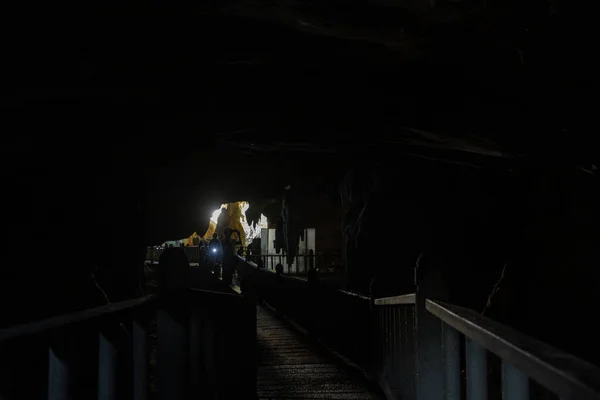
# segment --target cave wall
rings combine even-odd
[[[328,250],[339,251],[341,248],[341,224],[342,214],[339,202],[328,193],[324,193],[312,188],[306,190],[297,197],[301,205],[301,228],[316,228],[316,233],[315,250]],[[336,192],[335,195],[340,196]]]
[[[211,240],[215,232],[219,235],[219,239],[223,235],[226,228],[237,229],[240,233],[240,238],[243,246],[246,246],[246,235],[241,222],[241,218],[243,214],[242,209],[242,201],[227,203],[227,208],[222,208],[222,212],[220,213],[216,224],[211,221],[209,222],[209,226],[203,237],[207,240]]]
[[[145,251],[143,239],[143,222],[145,181],[140,169],[131,167],[129,163],[136,163],[135,154],[123,143],[110,144],[100,140],[99,136],[64,138],[47,136],[34,138],[25,134],[20,137],[23,141],[13,154],[2,154],[2,172],[6,202],[2,211],[2,234],[5,251],[0,288],[2,324],[11,324],[105,304],[106,300],[97,283],[112,302],[140,294],[139,275],[142,269]],[[58,125],[68,132],[74,127],[62,121]]]
[[[560,342],[560,346],[600,365],[600,352],[594,344],[599,330],[589,317],[596,314],[596,307],[600,300],[597,287],[600,277],[599,263],[600,255],[597,244],[600,239],[598,206],[600,198],[597,176],[575,169],[546,168],[527,171],[521,178],[521,198],[519,204],[523,231],[520,248],[515,252],[513,274],[514,285],[517,296],[511,296],[510,292],[504,294],[504,299],[513,307],[505,307],[520,315],[519,321],[524,330],[534,333],[541,339],[550,342]],[[516,304],[522,297],[526,300]]]
[[[415,279],[422,283],[427,276],[439,274],[447,301],[468,307],[521,330],[589,360],[600,362],[600,354],[588,349],[598,331],[590,317],[599,299],[595,286],[600,277],[598,267],[598,213],[593,204],[599,204],[597,184],[592,176],[576,169],[483,169],[415,161],[379,166],[367,171],[356,171],[347,177],[353,197],[346,200],[345,226],[349,240],[345,251],[351,288],[367,293],[372,289],[377,297],[416,291]],[[499,285],[500,289],[487,307],[490,293],[504,271],[504,276]],[[369,283],[374,277],[376,282],[369,288]]]
[[[274,206],[278,207],[276,216],[281,215],[283,194],[283,187],[288,185],[291,198],[291,215],[299,229],[316,228],[316,241],[315,245],[318,250],[330,250],[339,251],[341,247],[341,227],[342,211],[339,196],[339,188],[337,184],[339,177],[346,166],[338,160],[327,157],[315,159],[294,160],[280,166],[284,172],[279,182],[283,182],[278,202]],[[269,218],[269,225],[276,223],[276,218]]]

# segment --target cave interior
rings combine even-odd
[[[112,302],[139,295],[138,275],[146,246],[207,231],[210,214],[224,202],[249,201],[248,219],[255,221],[262,212],[272,221],[280,214],[284,187],[291,186],[293,215],[303,227],[316,227],[329,245],[345,253],[349,290],[387,295],[410,293],[426,275],[439,272],[448,298],[596,363],[600,360],[595,342],[599,334],[593,318],[599,298],[599,198],[592,101],[596,76],[590,4],[555,0],[402,2],[390,6],[374,2],[272,3],[250,0],[194,5],[185,2],[105,4],[99,7],[62,3],[47,11],[54,17],[19,19],[22,30],[6,51],[10,76],[16,89],[1,96],[6,126],[1,161],[5,188],[3,222],[5,257],[1,291],[3,323],[12,324],[104,303],[90,276],[97,277]],[[68,19],[65,10],[77,11],[79,18]],[[488,301],[498,282],[500,290]]]

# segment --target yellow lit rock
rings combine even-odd
[[[221,236],[226,228],[236,229],[240,232],[242,245],[246,246],[255,238],[260,237],[260,228],[268,228],[267,220],[265,216],[261,214],[260,220],[252,226],[248,224],[245,213],[250,206],[248,202],[244,201],[222,204],[219,209],[214,212],[210,219],[209,226],[203,237],[206,240],[210,240],[215,232]]]
[[[202,238],[196,233],[198,232],[193,232],[193,234],[183,240],[184,242],[184,246],[193,246],[194,244],[194,239],[196,239],[200,240]]]

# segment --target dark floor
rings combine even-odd
[[[315,350],[302,336],[291,329],[265,309],[257,307],[257,336],[259,356],[258,375],[258,399],[265,399],[380,399],[377,395],[371,392],[360,383],[355,381],[331,359]]]

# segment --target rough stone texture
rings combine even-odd
[[[241,235],[240,239],[243,246],[246,246],[246,235],[240,218],[245,214],[242,211],[243,202],[240,201],[227,203],[227,208],[223,209],[218,218],[218,223],[209,222],[208,228],[203,236],[205,240],[210,240],[216,231],[221,236],[224,232],[225,228],[237,229]]]
[[[313,349],[300,335],[293,331],[267,311],[259,307],[257,311],[257,336],[259,356],[258,363],[258,398],[266,399],[380,399],[375,394],[371,393],[359,383],[352,380],[348,375],[326,356]]]

